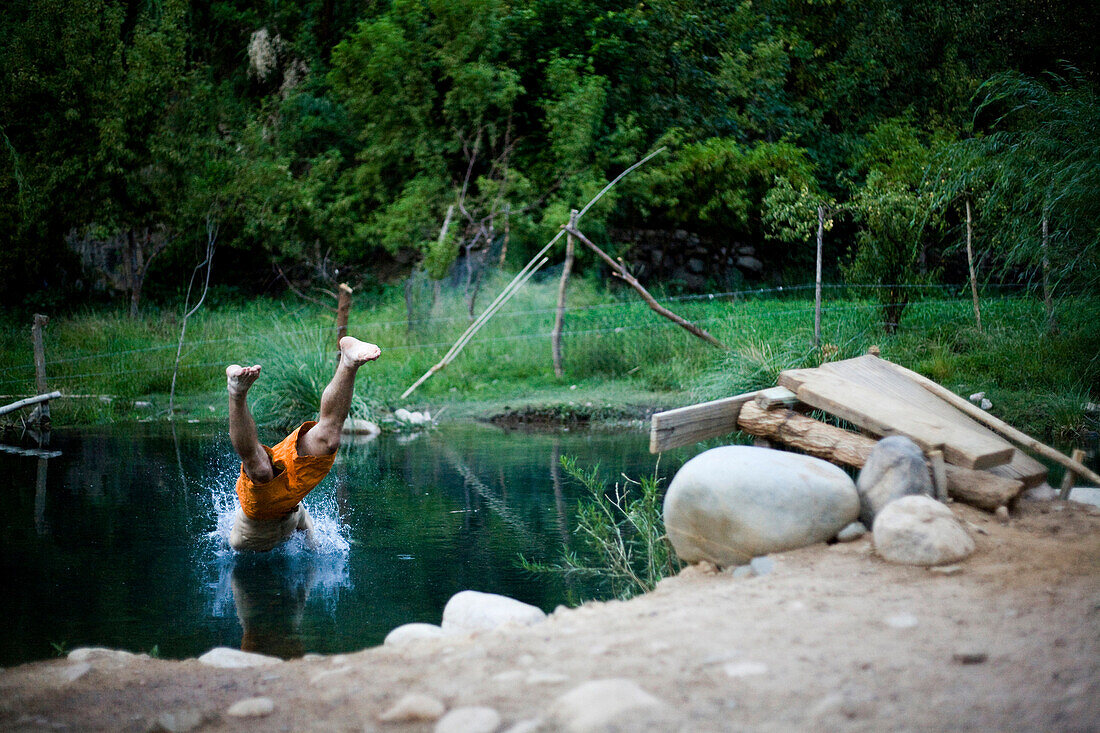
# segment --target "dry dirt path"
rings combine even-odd
[[[763,576],[744,578],[692,568],[642,598],[559,610],[535,626],[294,661],[238,670],[212,668],[193,660],[91,658],[82,664],[63,658],[0,671],[0,730],[146,730],[431,731],[434,722],[383,723],[377,717],[409,691],[431,695],[447,707],[486,706],[499,712],[501,732],[524,721],[542,721],[529,730],[565,730],[576,711],[562,708],[557,699],[584,682],[608,678],[630,679],[663,704],[619,714],[613,729],[707,731],[859,730],[1100,731],[1100,510],[1075,503],[1025,504],[1006,526],[987,515],[956,504],[955,514],[969,523],[979,549],[953,574],[887,564],[874,556],[870,539],[774,555],[775,569]],[[237,718],[226,712],[235,702],[254,697],[270,698],[275,711],[261,718]]]

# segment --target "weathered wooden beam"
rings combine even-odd
[[[8,453],[18,455],[46,459],[58,457],[62,455],[62,451],[49,451],[41,449],[31,448],[25,448],[0,444],[0,452]]]
[[[62,396],[60,391],[54,391],[49,393],[26,398],[0,407],[0,415],[9,413],[30,405],[47,402],[52,399],[60,398]]]
[[[753,401],[742,406],[739,412],[738,427],[744,432],[776,441],[831,462],[862,468],[877,440],[830,425],[788,409],[765,410]],[[999,477],[985,471],[968,469],[946,464],[944,468],[944,479],[948,495],[954,499],[990,511],[1011,502],[1024,490],[1022,481]]]
[[[742,406],[754,399],[760,391],[754,391],[735,396],[653,414],[651,422],[650,453],[656,453],[737,431],[738,415]]]

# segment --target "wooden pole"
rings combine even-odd
[[[1041,261],[1042,287],[1044,306],[1046,314],[1047,326],[1048,331],[1053,331],[1055,323],[1050,281],[1049,237],[1048,208],[1044,207],[1042,215]]]
[[[552,333],[552,354],[553,366],[556,377],[560,379],[564,375],[562,360],[561,342],[567,286],[575,258],[575,238],[568,233],[565,259],[559,285],[557,306],[554,325]],[[574,209],[571,214],[567,230],[576,227],[578,211]]]
[[[814,348],[818,348],[820,344],[821,318],[822,272],[823,232],[825,211],[824,206],[819,204],[817,209],[818,217],[818,224],[816,246],[815,302],[814,331]]]
[[[351,303],[352,288],[346,283],[340,283],[338,290],[338,299],[336,321],[336,338],[338,347],[340,339],[347,335],[347,327],[349,314]]]
[[[1072,490],[1075,477],[1075,472],[1071,469],[1067,469],[1060,486],[1059,499],[1064,500],[1068,499]],[[1072,460],[1080,462],[1085,458],[1085,452],[1081,449],[1074,449],[1072,455]]]
[[[1020,446],[1058,463],[1099,486],[1100,476],[1079,461],[1069,457],[1029,436],[935,382],[919,374],[894,363],[885,360],[881,362],[889,366],[984,425]]]
[[[705,331],[660,305],[653,297],[622,265],[614,260],[578,230],[567,225],[564,229],[592,250],[602,259],[612,267],[615,274],[636,290],[651,309],[680,326],[694,335],[721,349],[728,351],[728,347]]]
[[[0,407],[0,415],[6,414],[30,405],[49,402],[49,400],[59,398],[62,396],[60,391],[55,391],[50,393],[27,398]]]
[[[45,365],[44,343],[42,330],[48,322],[49,318],[41,314],[35,314],[33,318],[32,335],[36,376],[36,390],[40,396],[47,392]],[[48,427],[50,420],[50,413],[48,400],[42,402],[39,411],[39,423]]]
[[[979,331],[982,330],[981,316],[972,245],[972,221],[970,201],[968,197],[965,202],[966,220],[966,243],[969,273],[976,324]]]

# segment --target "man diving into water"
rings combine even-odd
[[[381,352],[378,346],[345,336],[339,340],[340,356],[336,372],[321,396],[319,420],[305,422],[272,449],[260,443],[257,428],[247,404],[247,392],[260,375],[261,366],[230,365],[226,369],[229,404],[229,428],[231,443],[243,462],[236,489],[240,502],[229,538],[230,545],[237,550],[267,551],[289,538],[296,531],[304,531],[307,542],[313,542],[313,522],[301,500],[322,481],[332,467],[340,441],[342,428],[350,409],[356,372],[361,365],[379,358]]]

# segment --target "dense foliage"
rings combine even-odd
[[[181,300],[191,270],[217,238],[213,282],[243,294],[347,281],[359,286],[406,277],[464,277],[473,288],[488,269],[532,254],[588,198],[627,166],[662,144],[669,151],[612,191],[586,218],[584,229],[630,260],[630,247],[673,248],[684,238],[640,238],[630,233],[688,231],[721,264],[728,248],[749,248],[775,279],[805,277],[818,204],[830,211],[829,262],[852,279],[911,285],[960,272],[960,201],[973,201],[981,272],[1003,278],[1048,277],[1048,288],[1095,287],[1100,266],[1096,86],[1100,69],[1088,3],[984,0],[963,4],[942,0],[759,0],[755,2],[424,0],[376,2],[201,0],[11,0],[0,15],[0,268],[4,306],[41,308],[116,296],[137,314],[144,298]],[[731,272],[709,272],[713,282],[729,282]]]

